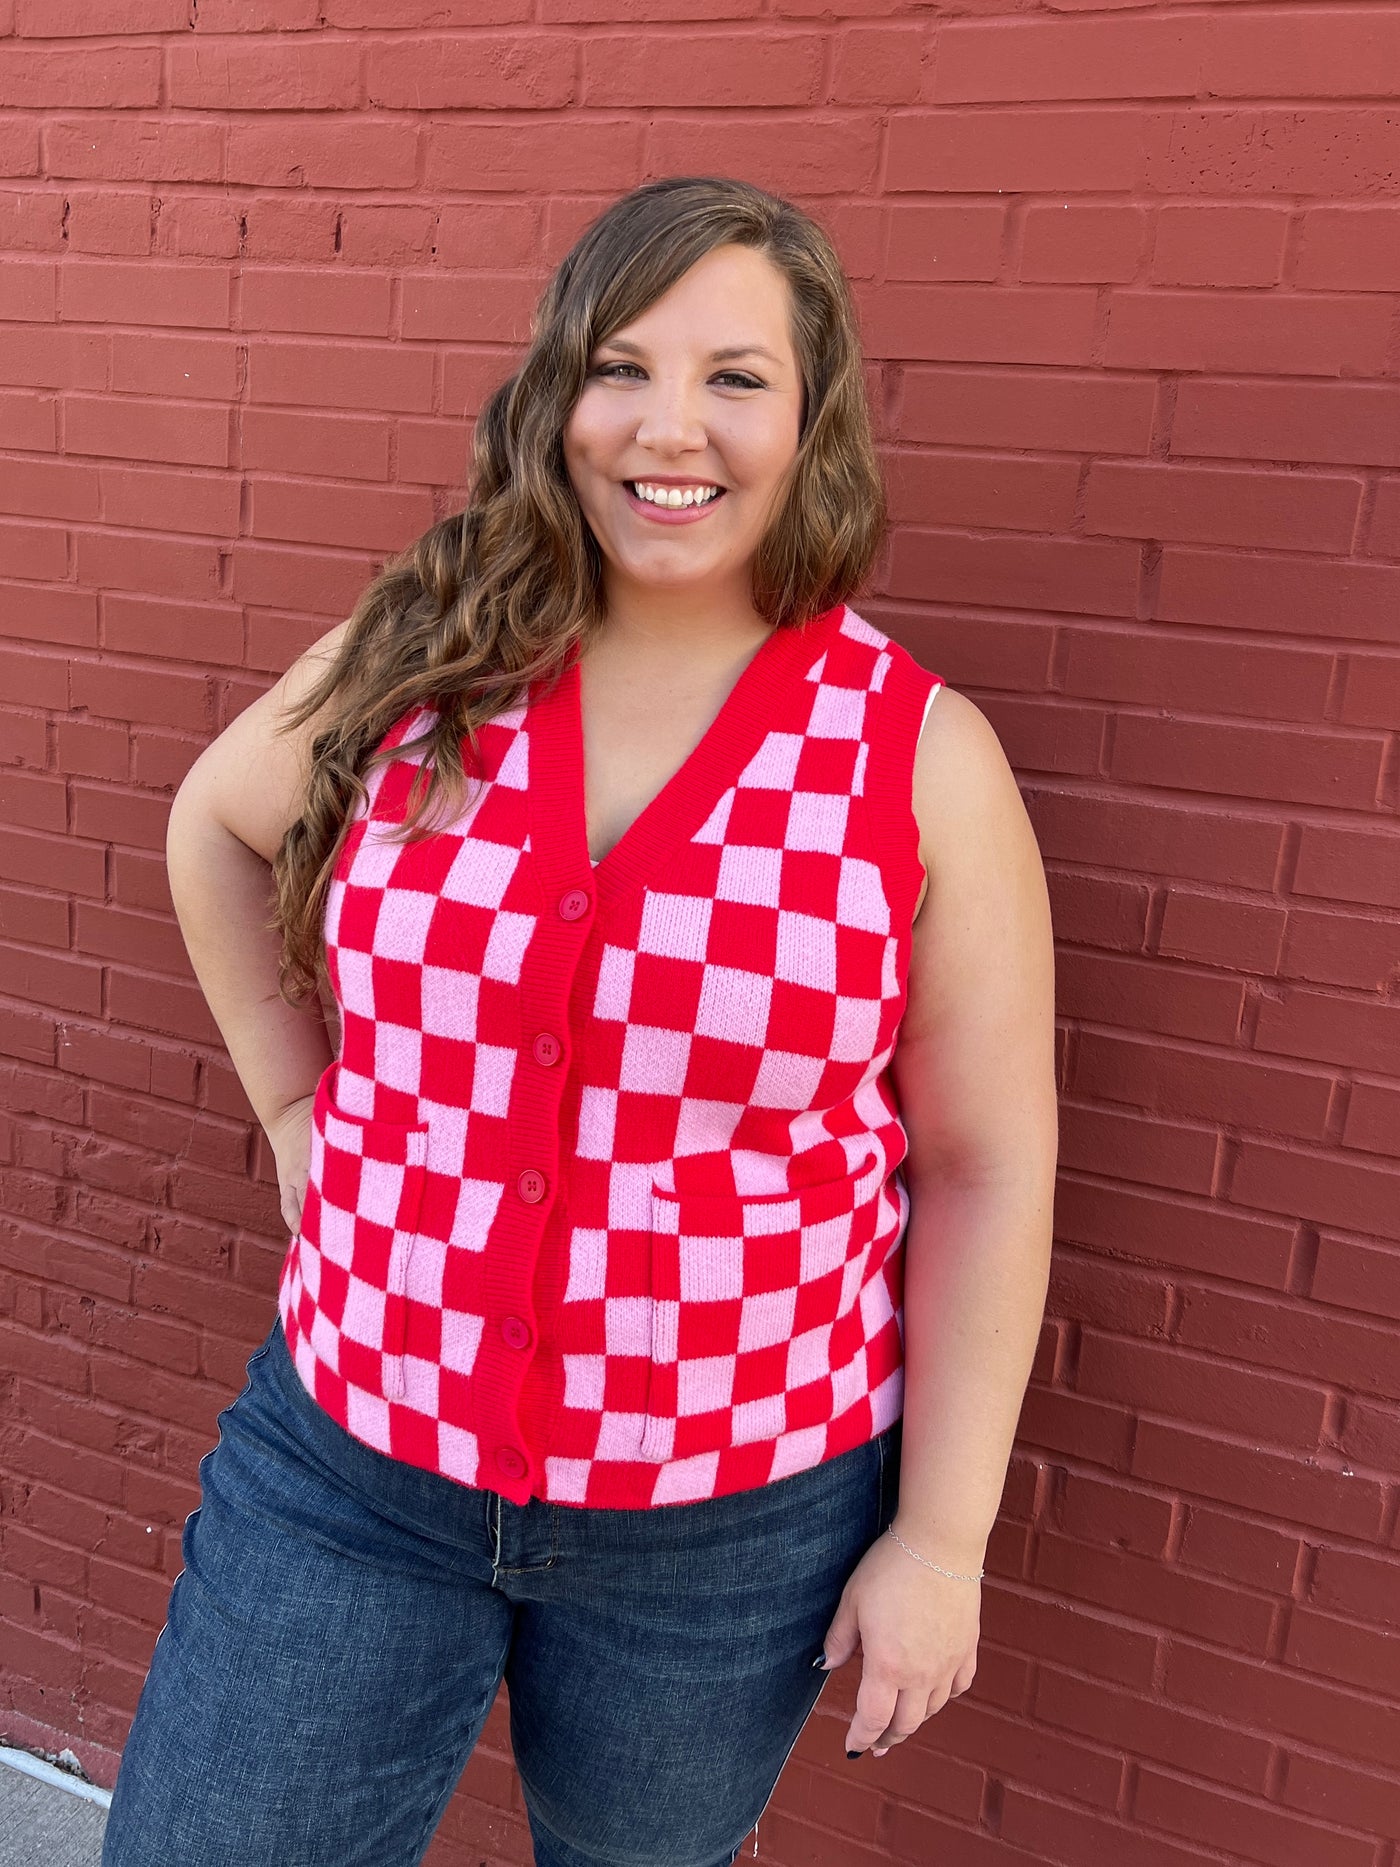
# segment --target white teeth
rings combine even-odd
[[[648,502],[673,509],[707,503],[719,496],[720,489],[712,487],[679,489],[670,487],[659,487],[644,483],[633,482],[632,487],[638,497]]]

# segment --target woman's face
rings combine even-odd
[[[638,318],[597,346],[563,438],[566,466],[577,498],[605,558],[604,577],[610,601],[628,597],[654,604],[665,594],[737,604],[750,611],[749,567],[775,507],[775,497],[797,451],[802,401],[801,375],[789,333],[790,299],[787,279],[764,255],[729,243],[708,252]],[[638,485],[669,500],[678,492],[723,489],[706,503],[660,508],[637,494]]]

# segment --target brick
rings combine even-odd
[[[71,259],[64,266],[62,284],[62,314],[65,320],[112,324],[116,323],[196,326],[227,329],[230,315],[231,272],[221,267],[168,265],[147,260],[137,264]]]
[[[917,25],[895,25],[885,26],[852,26],[836,35],[833,51],[831,83],[827,95],[832,103],[885,106],[916,102],[926,81],[933,44],[932,37]]]
[[[1209,1357],[1185,1353],[1178,1347],[1117,1338],[1086,1329],[1081,1336],[1076,1391],[1167,1417],[1210,1425],[1229,1419],[1233,1430],[1254,1434],[1266,1443],[1310,1448],[1317,1445],[1326,1417],[1329,1396],[1321,1385],[1266,1376],[1261,1371],[1240,1369]],[[1143,1594],[1156,1600],[1156,1587]]]
[[[1270,473],[1261,469],[1236,470],[1193,467],[1178,463],[1099,461],[1090,464],[1085,494],[1085,528],[1089,533],[1344,553],[1351,549],[1363,488],[1361,476]]]
[[[1068,531],[1073,521],[1080,470],[1073,461],[1031,459],[998,453],[949,455],[900,451],[885,457],[887,499],[893,524],[920,524],[930,512],[938,514],[940,524],[963,527],[1003,527],[1036,532]]]
[[[1100,769],[1106,714],[1100,709],[995,696],[983,701],[983,709],[1011,763],[1020,771],[1052,771],[1096,775]]]
[[[1313,195],[1333,199],[1386,192],[1394,185],[1394,110],[1366,105],[1334,107],[1305,104],[1288,108],[1242,109],[1228,103],[1196,109],[1165,109],[1146,119],[1140,165],[1127,185],[1154,195]]]
[[[239,320],[242,329],[376,337],[387,337],[390,326],[390,280],[383,274],[348,274],[342,269],[296,269],[247,266],[241,269],[242,292]]]
[[[604,33],[586,40],[583,45],[581,102],[585,107],[626,109],[708,107],[751,108],[808,107],[820,104],[826,42],[822,35],[780,31],[767,24],[761,30],[735,38],[734,32],[612,35]]]
[[[1182,1535],[1177,1558],[1189,1567],[1199,1568],[1281,1596],[1291,1595],[1304,1553],[1303,1539],[1297,1530],[1254,1522],[1231,1509],[1217,1509],[1194,1503]]]
[[[1379,1835],[1393,1833],[1400,1824],[1400,1789],[1392,1772],[1374,1773],[1336,1763],[1331,1759],[1299,1751],[1287,1754],[1287,1779],[1280,1796],[1287,1805],[1330,1819],[1339,1810],[1345,1810],[1348,1826]]]
[[[39,174],[40,156],[39,124],[37,120],[0,116],[0,176],[32,176]]]
[[[0,447],[17,450],[52,452],[57,446],[56,431],[57,398],[53,396],[19,390],[12,392],[0,391]]]
[[[1231,1043],[1236,1037],[1244,1002],[1244,982],[1191,971],[1177,964],[1101,953],[1070,953],[1057,956],[1057,1000],[1065,1016],[1208,1041]]]
[[[532,0],[321,0],[319,12],[329,26],[383,30],[389,26],[403,30],[425,28],[480,27],[527,21],[535,16]],[[591,24],[614,16],[607,11],[606,0],[582,0],[588,9],[581,17]],[[648,20],[667,18],[664,0],[647,13]],[[541,20],[552,17],[547,10],[540,13]]]
[[[1355,1081],[1352,1086],[1342,1138],[1346,1147],[1363,1149],[1386,1155],[1393,1153],[1395,1137],[1400,1133],[1400,1086]]]
[[[111,336],[111,388],[118,393],[133,393],[148,397],[202,398],[216,402],[234,401],[238,386],[238,362],[236,342],[230,337],[213,338],[200,336],[118,331]]]
[[[1343,689],[1337,716],[1340,721],[1348,724],[1371,725],[1389,729],[1400,720],[1400,656],[1357,652],[1342,656]],[[1390,501],[1392,514],[1400,501]]]
[[[152,226],[156,202],[147,190],[73,190],[68,191],[67,250],[111,257],[143,256],[151,252]]]
[[[1229,812],[1213,811],[1201,802],[1191,806],[1134,798],[1092,796],[1034,786],[1023,793],[1044,858],[1103,866],[1106,851],[1116,851],[1116,867],[1125,872],[1272,890],[1284,837],[1282,825]]]
[[[1276,285],[1281,280],[1290,214],[1285,208],[1212,203],[1208,206],[1167,204],[1157,212],[1150,271],[1153,283],[1164,286],[1248,287]]]
[[[1336,994],[1292,986],[1278,999],[1265,999],[1260,1007],[1254,1042],[1257,1049],[1384,1073],[1393,1072],[1400,1053],[1400,1005],[1344,998]],[[1330,1163],[1314,1162],[1319,1178],[1330,1172]],[[1391,1215],[1391,1224],[1400,1228],[1400,1199]],[[1340,1213],[1314,1215],[1341,1220]],[[1391,1196],[1400,1195],[1400,1187],[1394,1187]]]
[[[1330,1534],[1373,1538],[1378,1527],[1381,1493],[1379,1485],[1318,1466],[1314,1458],[1222,1438],[1211,1432],[1192,1430],[1174,1423],[1149,1418],[1139,1419],[1131,1469],[1134,1477],[1197,1497],[1225,1501],[1234,1506],[1326,1530]],[[1243,1705],[1234,1723],[1250,1723]]]
[[[1400,1251],[1372,1245],[1346,1237],[1324,1234],[1319,1242],[1310,1295],[1315,1301],[1373,1316],[1400,1319]]]
[[[310,414],[304,411],[288,412],[271,408],[248,407],[242,415],[240,463],[242,467],[316,477],[362,479],[381,483],[389,478],[389,421],[383,417]],[[461,442],[461,427],[454,423],[451,429]]]
[[[1400,385],[1302,381],[1233,383],[1190,377],[1179,384],[1172,430],[1172,450],[1183,454],[1353,465],[1400,466]]]
[[[990,539],[951,532],[917,531],[907,526],[893,536],[886,587],[891,597],[924,600],[934,591],[942,602],[985,604],[1014,609],[1042,609],[1046,590],[1055,589],[1059,606],[1077,613],[1119,617],[1134,610],[1138,580],[1139,558],[1137,548],[1127,543],[1071,539],[1021,539],[1004,533]]]
[[[1400,556],[1400,479],[1383,480],[1379,482],[1372,507],[1370,524],[1363,548],[1368,555],[1387,557]]]
[[[1370,908],[1400,907],[1400,841],[1389,828],[1375,830],[1351,829],[1335,824],[1302,824],[1293,889],[1303,894],[1359,903]]]
[[[1074,1103],[1061,1110],[1059,1134],[1059,1162],[1062,1171],[1095,1172],[1104,1160],[1113,1160],[1115,1172],[1135,1185],[1167,1189],[1208,1197],[1215,1175],[1219,1139],[1213,1128],[1144,1118],[1123,1109],[1088,1108]]]
[[[1167,17],[1130,19],[946,21],[940,26],[930,101],[943,104],[1001,101],[1041,102],[1067,99],[1186,98],[1197,96],[1205,22]]]
[[[1285,946],[1279,969],[1282,976],[1317,984],[1331,984],[1384,994],[1400,972],[1400,935],[1394,921],[1334,911],[1312,912],[1298,905],[1288,910]]]
[[[997,277],[1008,210],[999,203],[909,203],[894,201],[888,209],[884,274],[890,280],[947,280],[990,281]],[[1058,382],[1059,378],[1037,378],[1028,374],[1028,380]]]
[[[337,412],[344,410],[385,410],[397,413],[428,412],[433,404],[433,358],[428,352],[395,345],[297,343],[268,337],[249,344],[249,399],[254,403],[288,404]]]
[[[1375,1857],[1374,1841],[1360,1834],[1340,1832],[1331,1820],[1321,1826],[1262,1799],[1233,1796],[1175,1773],[1170,1774],[1147,1765],[1140,1768],[1133,1809],[1145,1824],[1193,1839],[1213,1848],[1250,1849],[1255,1859],[1265,1858],[1284,1867],[1311,1867],[1324,1858],[1330,1867],[1369,1867]]]
[[[1400,16],[1345,5],[1328,9],[1282,9],[1267,14],[1232,18],[1227,14],[1212,17],[1202,68],[1202,89],[1214,97],[1294,97],[1310,99],[1394,93],[1394,75],[1400,68]]]
[[[336,40],[306,41],[280,35],[267,43],[246,40],[221,43],[200,33],[192,42],[170,44],[167,53],[168,102],[177,109],[245,111],[263,109],[307,111],[355,109],[360,101],[360,47]]]
[[[1294,279],[1300,288],[1356,291],[1394,291],[1400,288],[1400,211],[1392,207],[1316,207],[1303,214]]]
[[[592,58],[593,47],[613,43],[605,38],[587,40],[578,52],[568,39],[557,36],[477,33],[465,38],[416,34],[409,38],[371,41],[367,56],[366,93],[370,105],[394,109],[431,110],[504,110],[561,109],[578,100],[575,77],[577,57]],[[666,43],[649,34],[622,43],[630,50],[646,45],[654,62],[665,64]]]
[[[213,544],[200,544],[139,533],[80,532],[75,535],[78,580],[83,584],[132,590],[163,596],[214,596],[220,587],[219,549]]]
[[[188,0],[15,0],[15,30],[19,35],[46,38],[99,36],[105,38],[121,34],[152,33],[185,30],[189,23]]]
[[[307,546],[291,549],[239,540],[231,549],[231,594],[240,604],[293,607],[310,615],[329,618],[325,627],[348,617],[374,568],[363,556],[319,551]]]
[[[1158,620],[1322,638],[1400,643],[1400,566],[1351,560],[1344,562],[1310,559],[1299,553],[1197,551],[1170,544],[1163,549],[1156,612]]]
[[[1103,361],[1107,367],[1192,371],[1214,370],[1287,375],[1378,375],[1383,370],[1388,332],[1388,304],[1336,294],[1265,295],[1219,290],[1191,293],[1158,288],[1150,291],[1122,290],[1111,293]]]
[[[1135,1751],[1236,1787],[1263,1791],[1270,1753],[1267,1740],[1196,1716],[1178,1705],[1117,1691],[1101,1679],[1090,1681],[1042,1662],[1038,1671],[1035,1716],[1061,1728],[1069,1728],[1115,1749],[1122,1745],[1125,1730],[1132,1730]]]
[[[255,479],[251,482],[252,500],[250,531],[253,538],[397,551],[413,541],[433,523],[432,504],[426,494],[407,489],[355,487],[342,482],[268,481]]]
[[[1038,1540],[1035,1580],[1061,1598],[1085,1600],[1107,1609],[1150,1620],[1152,1625],[1187,1632],[1257,1654],[1266,1650],[1274,1606],[1264,1598],[1246,1596],[1232,1586],[1118,1549],[1104,1550],[1077,1543],[1044,1530]]]
[[[485,124],[438,122],[427,125],[425,187],[434,194],[554,192],[560,174],[569,174],[573,189],[623,191],[641,167],[642,131],[639,125],[624,119],[596,122],[575,117],[524,123]]]
[[[1131,1186],[1108,1186],[1070,1176],[1061,1180],[1056,1207],[1057,1237],[1111,1254],[1177,1270],[1196,1270],[1279,1291],[1285,1286],[1296,1227],[1271,1218],[1241,1213],[1216,1204],[1191,1204]],[[1129,1326],[1115,1312],[1106,1320],[1116,1330]]]
[[[160,98],[161,50],[155,46],[84,49],[10,45],[0,45],[0,95],[11,108],[48,110],[78,107],[120,109],[154,106]]]
[[[1050,870],[1046,878],[1056,938],[1062,941],[1135,953],[1145,950],[1147,918],[1151,896],[1148,888],[1142,884]]]
[[[1344,1752],[1357,1760],[1372,1760],[1391,1770],[1400,1740],[1400,1707],[1382,1702],[1373,1694],[1361,1694],[1305,1677],[1292,1669],[1256,1662],[1181,1641],[1168,1649],[1164,1688],[1167,1700],[1190,1705],[1228,1722],[1232,1728],[1253,1727],[1262,1733],[1294,1738],[1328,1753]]]
[[[164,725],[192,732],[207,732],[212,724],[212,700],[209,681],[200,675],[106,662],[73,660],[70,667],[71,708],[100,717],[125,721],[133,724]]]
[[[464,488],[468,467],[467,436],[461,423],[448,421],[402,420],[396,424],[397,440],[397,479],[401,482],[417,483],[455,489]]]
[[[230,462],[230,413],[227,408],[123,396],[110,397],[75,394],[65,398],[65,447],[70,454],[90,454],[121,459],[171,461],[200,466],[227,466]]]
[[[1158,627],[1119,629],[1109,626],[1064,627],[1062,690],[1067,694],[1105,700],[1155,703],[1157,696],[1169,692],[1178,706],[1193,711],[1299,722],[1323,719],[1335,657],[1324,650],[1259,642],[1188,638]]]
[[[347,266],[399,267],[426,264],[436,256],[440,264],[472,263],[460,257],[444,257],[439,213],[430,205],[379,206],[354,201],[340,218],[340,260]],[[478,224],[482,217],[474,210],[461,217],[468,225],[466,249],[474,258],[484,251],[491,252],[495,264],[504,263],[489,232]]]
[[[1314,726],[1303,731],[1239,722],[1192,721],[1125,713],[1117,719],[1110,768],[1113,776],[1128,782],[1234,796],[1370,808],[1376,801],[1385,744],[1383,738],[1333,732]]]
[[[200,32],[219,33],[272,31],[280,34],[313,28],[321,24],[324,11],[318,0],[201,0],[196,26]]]
[[[56,314],[57,273],[54,264],[35,260],[8,258],[0,277],[0,320],[52,322]],[[12,336],[18,338],[21,333],[6,333],[7,343]]]
[[[95,471],[91,467],[60,460],[0,460],[0,509],[13,516],[83,520],[96,518],[98,514],[98,489]]]
[[[742,117],[661,115],[648,127],[648,168],[658,173],[745,174],[804,198],[873,193],[879,168],[884,112],[872,107],[862,113],[850,109],[833,118],[817,114],[790,117],[769,110]]]
[[[232,120],[228,129],[227,178],[231,182],[289,188],[323,187],[341,190],[416,187],[419,130],[415,123],[378,121],[355,111],[342,120],[260,124]]]
[[[168,531],[196,533],[223,539],[238,530],[240,519],[240,489],[236,476],[175,470],[144,470],[124,464],[100,469],[104,521],[111,526],[141,528],[157,514]]]
[[[194,195],[162,196],[159,203],[160,211],[153,230],[153,251],[168,259],[193,258],[238,259],[245,252],[242,233],[248,219],[238,200],[217,201]],[[300,252],[297,257],[312,256]]]
[[[1146,213],[1139,208],[1111,206],[1082,206],[1068,204],[1052,206],[1030,205],[1023,220],[1019,275],[1023,280],[1043,282],[1128,282],[1137,275],[1150,224]]]
[[[304,264],[311,261],[332,263],[336,256],[336,239],[342,213],[334,201],[273,194],[249,198],[240,218],[245,229],[241,249],[251,261],[289,260]]]
[[[1173,1518],[1171,1501],[1123,1484],[1116,1474],[1102,1479],[1090,1472],[1065,1472],[1059,1497],[1058,1528],[1076,1540],[1164,1558],[1171,1534]]]
[[[925,193],[1011,193],[1120,192],[1140,189],[1147,120],[1136,110],[941,109],[897,111],[889,118],[885,184],[889,190]]]
[[[59,526],[20,525],[0,521],[0,570],[8,579],[63,580],[68,574],[68,534]],[[12,687],[6,690],[7,697],[14,698]]]
[[[1150,379],[1108,378],[1101,375],[1008,367],[991,371],[958,368],[934,369],[915,366],[905,369],[900,417],[900,439],[977,447],[1029,448],[1094,453],[1145,453],[1151,438],[1154,385]]]
[[[1088,289],[1037,290],[1025,287],[1012,291],[995,286],[897,283],[856,288],[856,297],[865,343],[871,356],[933,361],[1005,361],[1022,364],[1086,365],[1091,359],[1096,311],[1096,296]]]
[[[1266,1058],[1239,1052],[1205,1052],[1165,1044],[1161,1039],[1120,1032],[1084,1030],[1078,1036],[1072,1086],[1078,1095],[1125,1102],[1160,1116],[1214,1121],[1320,1141],[1324,1137],[1333,1088],[1331,1073],[1280,1065]]]
[[[528,340],[531,318],[538,296],[538,285],[533,279],[493,273],[477,273],[467,277],[441,277],[412,271],[403,278],[402,335],[409,340],[442,338],[462,342],[485,342],[519,346]]]
[[[0,191],[0,245],[6,252],[27,251],[60,251],[63,246],[64,203],[61,194],[51,191],[31,190],[27,192]]]
[[[48,175],[106,182],[129,180],[194,182],[223,180],[226,130],[222,123],[168,117],[89,117],[54,118],[43,125],[44,158]]]
[[[23,388],[102,388],[106,373],[106,337],[93,330],[26,330],[13,327],[6,331],[6,342],[0,346],[0,383],[16,383]]]

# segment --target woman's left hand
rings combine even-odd
[[[855,1713],[845,1741],[848,1752],[871,1748],[877,1756],[914,1733],[923,1722],[973,1683],[980,1626],[981,1583],[946,1577],[919,1562],[883,1532],[851,1573],[824,1642],[828,1673],[860,1651],[863,1659]],[[961,1570],[971,1566],[945,1559],[944,1566]]]

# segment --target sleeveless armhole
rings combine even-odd
[[[918,855],[919,827],[913,806],[913,768],[918,741],[944,681],[942,676],[923,667],[899,643],[889,642],[890,661],[875,703],[866,786],[866,805],[880,859],[895,928],[902,936],[909,932],[924,874]]]

